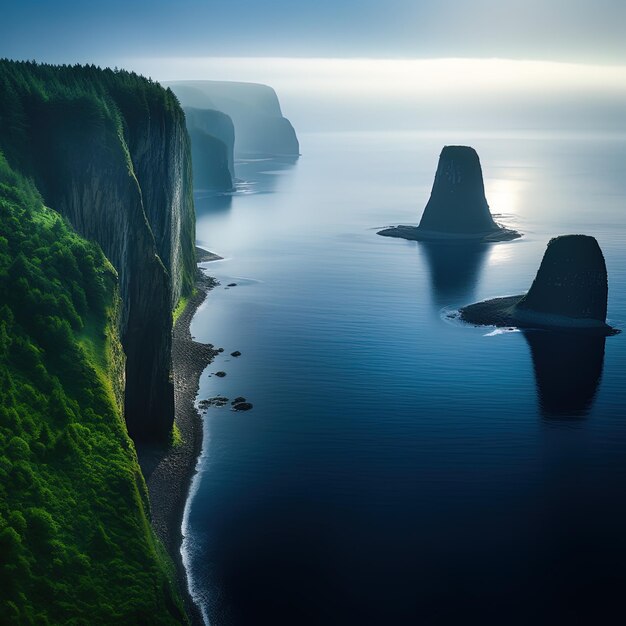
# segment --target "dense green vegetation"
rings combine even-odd
[[[172,569],[148,522],[145,484],[121,414],[123,357],[117,334],[119,304],[115,271],[97,246],[78,237],[57,213],[44,207],[35,185],[11,169],[0,152],[0,624],[146,624],[179,623],[186,620],[174,588]],[[2,120],[2,132],[23,133],[18,116]],[[7,98],[6,84],[0,84],[0,95]]]
[[[72,171],[71,164],[82,160],[96,148],[104,153],[112,152],[111,140],[115,139],[125,152],[130,173],[141,182],[143,172],[133,157],[145,150],[144,141],[148,127],[165,137],[176,127],[185,128],[184,114],[176,97],[170,89],[163,89],[158,83],[132,72],[89,65],[53,65],[0,59],[0,150],[14,169],[32,178],[49,206],[55,207],[55,200],[61,193]],[[191,178],[185,186],[186,204],[191,213],[181,234],[181,248],[183,259],[181,266],[182,295],[188,295],[193,288],[195,271],[195,237]]]
[[[173,311],[173,324],[175,324],[182,314],[186,309],[188,305],[190,300],[190,296],[182,296],[179,300],[176,306]]]

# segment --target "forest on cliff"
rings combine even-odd
[[[119,338],[120,300],[117,273],[98,245],[79,236],[64,218],[45,205],[39,185],[63,184],[54,176],[60,160],[50,161],[45,181],[33,159],[47,158],[51,140],[63,149],[65,133],[79,132],[80,124],[113,125],[119,133],[133,133],[133,121],[157,100],[182,116],[175,97],[157,85],[128,73],[80,66],[57,68],[29,63],[0,63],[0,623],[46,624],[59,623],[180,623],[186,620],[175,585],[173,567],[150,527],[146,488],[123,417],[124,356]],[[47,115],[55,119],[43,126],[58,134],[37,136],[37,127]]]

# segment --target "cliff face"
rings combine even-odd
[[[197,129],[217,139],[225,145],[228,168],[233,179],[235,177],[234,160],[235,132],[234,125],[232,119],[226,114],[216,110],[185,107],[184,109],[188,130],[192,138],[195,130]]]
[[[234,145],[235,137],[233,123],[229,116],[218,111],[203,109],[186,108],[185,112],[187,128],[191,140],[193,171],[193,184],[195,189],[210,189],[222,191],[229,191],[233,188],[234,168]]]
[[[165,439],[172,426],[174,411],[171,375],[171,312],[180,295],[190,293],[194,268],[194,214],[192,193],[190,149],[183,113],[171,92],[135,75],[90,67],[61,68],[3,62],[1,78],[5,88],[17,97],[12,104],[0,103],[3,125],[7,132],[0,132],[0,144],[10,162],[34,178],[47,204],[67,217],[78,233],[98,243],[118,272],[123,304],[121,326],[122,341],[127,358],[126,371],[125,415],[131,436],[144,439]],[[17,117],[22,123],[17,138],[13,129]]]
[[[241,155],[259,154],[281,156],[299,156],[299,143],[294,129],[289,120],[283,117],[278,97],[272,88],[262,84],[213,81],[176,81],[168,84],[184,106],[202,109],[212,109],[220,111],[231,117],[235,128],[235,153]]]
[[[170,567],[148,522],[149,512],[145,483],[122,418],[125,359],[119,336],[122,310],[117,273],[98,245],[79,237],[57,212],[45,207],[32,181],[11,169],[0,151],[0,426],[0,622],[8,624],[126,623],[179,624],[186,622],[181,602],[171,578]]]

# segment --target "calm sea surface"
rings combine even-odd
[[[232,196],[197,195],[197,243],[225,257],[204,267],[221,282],[196,315],[191,334],[226,350],[203,374],[199,398],[243,396],[255,406],[245,414],[212,407],[205,415],[203,450],[186,513],[184,553],[194,594],[211,626],[252,625],[626,623],[626,334],[586,341],[542,332],[502,332],[462,325],[446,315],[466,303],[528,290],[551,236],[581,232],[598,238],[609,268],[609,322],[626,330],[626,138],[594,137],[320,134],[300,137],[303,155],[295,165],[271,159],[236,163],[240,190]],[[499,221],[524,233],[522,240],[476,247],[424,244],[380,237],[375,228],[398,223],[417,223],[430,192],[440,150],[447,142],[473,145],[481,156],[488,202]]]

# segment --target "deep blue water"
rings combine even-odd
[[[204,267],[221,281],[194,318],[192,335],[226,349],[202,376],[200,398],[245,396],[255,407],[245,414],[212,407],[205,416],[204,446],[187,511],[184,550],[193,590],[211,626],[238,625],[626,623],[626,607],[622,600],[626,572],[626,333],[591,342],[547,333],[493,332],[447,319],[446,312],[484,298],[524,292],[530,286],[550,236],[579,232],[597,236],[609,270],[609,319],[626,330],[626,138],[491,137],[372,134],[320,134],[301,137],[303,157],[295,164],[272,161],[238,162],[238,176],[246,182],[234,196],[197,197],[197,243],[226,257]],[[524,233],[523,240],[471,248],[408,242],[376,236],[376,226],[418,222],[430,191],[440,149],[446,143],[472,144],[481,155],[488,201],[500,221]],[[224,379],[210,375],[219,369],[228,372]]]

